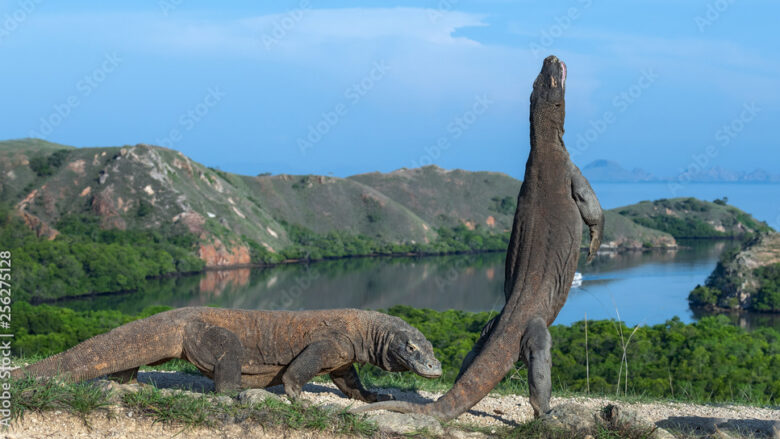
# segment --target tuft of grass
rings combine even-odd
[[[178,392],[169,393],[165,394],[153,386],[144,386],[137,392],[128,393],[122,396],[122,402],[128,407],[154,419],[155,422],[161,422],[171,424],[181,424],[189,428],[202,426],[213,427],[216,421],[212,415],[214,411],[214,404],[204,396],[194,397]]]
[[[125,407],[156,422],[179,426],[189,429],[197,427],[217,428],[222,424],[250,420],[264,426],[295,430],[325,431],[352,436],[371,437],[377,432],[377,426],[363,415],[349,414],[346,409],[333,410],[296,401],[289,403],[272,397],[254,405],[222,402],[205,395],[194,395],[190,393],[162,391],[153,386],[143,386],[138,391],[123,394],[120,399]],[[80,417],[86,424],[89,415],[111,405],[110,392],[94,382],[70,383],[55,379],[37,380],[33,378],[24,378],[12,381],[12,420],[20,420],[28,411],[41,412],[62,410]]]
[[[85,422],[89,414],[99,409],[105,408],[112,404],[109,401],[110,392],[92,383],[86,382],[75,383],[65,386],[65,398],[63,401],[64,405],[68,407],[70,412],[76,414]]]
[[[331,410],[317,406],[303,404],[299,401],[293,401],[289,404],[275,398],[270,398],[252,407],[249,418],[264,426],[282,427],[297,430],[301,429],[323,431],[329,430],[341,434],[369,437],[377,433],[377,426],[372,422],[367,420],[365,415],[356,415],[348,413],[347,409]]]
[[[542,421],[537,419],[522,424],[513,429],[505,431],[503,437],[508,439],[512,438],[545,439],[571,439],[575,437],[571,431],[553,427]]]
[[[106,408],[110,405],[110,392],[93,383],[71,383],[61,381],[55,378],[45,379],[37,379],[30,377],[26,377],[17,380],[13,380],[11,384],[11,417],[15,420],[21,419],[27,411],[42,412],[56,410],[62,410],[77,415],[86,423],[88,415],[95,411]]]

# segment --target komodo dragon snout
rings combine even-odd
[[[431,344],[420,332],[415,329],[414,331],[405,330],[397,333],[390,342],[388,360],[390,360],[391,371],[400,371],[409,370],[425,378],[436,378],[441,376],[442,372],[441,364],[436,358]]]

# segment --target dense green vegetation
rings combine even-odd
[[[726,205],[726,199],[719,199],[712,202],[703,201],[693,198],[679,198],[675,199],[661,199],[653,201],[644,201],[637,204],[620,208],[619,213],[646,227],[666,232],[678,239],[683,238],[728,238],[770,231],[771,229],[766,223],[758,221],[748,214],[732,206]]]
[[[695,218],[679,218],[671,216],[659,216],[650,218],[635,218],[634,221],[639,224],[649,228],[665,231],[676,238],[719,238],[731,236],[728,234],[717,230],[709,224]]]
[[[776,403],[780,397],[780,332],[768,327],[749,332],[731,324],[725,316],[703,318],[698,323],[686,324],[675,318],[663,324],[639,327],[627,343],[626,356],[629,371],[627,379],[625,367],[621,368],[622,346],[620,330],[627,341],[634,329],[610,320],[588,322],[588,348],[590,383],[586,378],[585,324],[581,321],[570,326],[554,325],[550,329],[553,340],[553,383],[558,390],[583,392],[590,388],[591,393],[613,394],[617,391],[656,397],[666,397],[708,401],[742,401],[756,403]],[[444,365],[444,380],[452,381],[460,366],[460,362],[478,336],[483,326],[492,315],[487,313],[439,312],[394,306],[388,312],[403,318],[421,330],[434,345],[437,356]],[[517,384],[510,381],[526,379],[525,371],[507,376],[501,386],[515,388]]]
[[[780,398],[780,332],[769,327],[749,332],[731,324],[725,316],[705,318],[694,324],[684,324],[676,318],[659,325],[630,328],[611,320],[588,322],[588,352],[590,380],[586,378],[585,324],[581,321],[570,326],[555,325],[550,328],[553,339],[553,382],[557,390],[603,394],[626,394],[700,401],[738,401],[757,404],[776,404]],[[14,306],[14,354],[29,356],[59,352],[82,340],[134,319],[144,317],[168,308],[160,307],[147,309],[139,316],[130,316],[114,311],[74,311],[47,305],[34,306],[17,302]],[[457,374],[462,359],[476,340],[483,326],[493,314],[455,311],[438,312],[399,306],[389,309],[388,313],[402,318],[420,329],[433,344],[438,358],[443,362],[444,374],[439,383],[449,386]],[[372,367],[362,367],[361,374],[370,384],[404,383],[415,386],[430,386],[429,381],[410,374],[388,374]],[[526,375],[521,362],[499,386],[498,391],[523,391],[527,389]],[[629,372],[626,379],[625,362],[621,368],[624,341],[626,346],[626,360]]]
[[[194,235],[161,231],[100,229],[94,216],[69,216],[55,226],[60,232],[54,240],[39,238],[6,206],[0,206],[0,241],[6,249],[11,250],[14,280],[14,295],[17,300],[32,300],[51,299],[100,292],[112,292],[136,289],[146,278],[176,273],[198,271],[203,268],[203,262],[190,250],[195,243]]]
[[[780,263],[772,265],[756,268],[753,273],[759,281],[759,288],[753,299],[752,308],[758,311],[775,312],[780,312]]]
[[[65,161],[70,150],[66,149],[60,149],[48,155],[36,155],[30,158],[29,162],[29,166],[39,177],[52,175],[56,169],[60,167]]]
[[[430,243],[394,243],[362,235],[355,235],[340,231],[334,231],[321,235],[299,225],[283,223],[290,239],[294,244],[284,249],[278,254],[268,252],[258,245],[251,245],[253,262],[278,262],[283,259],[304,259],[313,260],[354,256],[412,254],[439,254],[480,251],[503,250],[508,246],[509,233],[496,234],[480,226],[472,230],[463,225],[451,228],[443,227],[437,230],[438,238]]]
[[[719,308],[738,309],[741,305],[735,292],[741,289],[739,284],[745,280],[740,277],[729,273],[728,266],[733,264],[736,257],[740,250],[739,246],[723,252],[716,267],[707,279],[704,285],[698,285],[689,295],[689,303],[693,306],[712,308]],[[751,297],[749,309],[753,311],[766,312],[780,312],[780,263],[764,266],[753,269],[749,273],[758,285]],[[749,248],[751,242],[746,242],[741,249]]]

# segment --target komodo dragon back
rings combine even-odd
[[[382,409],[400,412],[412,412],[428,414],[443,420],[453,419],[475,405],[495,387],[518,360],[523,360],[528,366],[530,398],[536,416],[549,410],[551,361],[550,356],[551,339],[547,327],[552,323],[566,300],[577,265],[583,220],[590,227],[591,239],[588,261],[592,258],[599,247],[604,225],[603,213],[593,190],[569,157],[562,139],[564,131],[566,66],[553,55],[544,60],[542,69],[534,83],[530,101],[530,152],[521,189],[506,258],[505,292],[506,304],[499,315],[486,326],[482,336],[464,361],[461,372],[451,390],[434,402],[422,405],[399,401],[382,402],[357,408],[353,412]]]

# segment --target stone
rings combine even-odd
[[[269,398],[273,398],[281,401],[284,399],[277,395],[266,390],[257,388],[255,389],[249,389],[242,392],[238,394],[238,400],[244,403],[253,404],[263,403],[262,402]]]
[[[439,421],[435,418],[431,416],[413,413],[414,414],[406,414],[387,412],[375,412],[367,415],[367,419],[376,423],[380,432],[402,435],[425,431],[431,435],[436,436],[440,436],[445,433]]]
[[[446,435],[445,437],[453,439],[486,439],[490,437],[486,434],[481,432],[471,431],[465,431],[454,428],[450,428],[446,430]]]
[[[601,415],[605,422],[612,424],[625,424],[630,425],[636,428],[652,431],[650,437],[653,439],[674,439],[674,436],[666,430],[658,427],[647,417],[634,410],[623,408],[610,404],[602,409]]]
[[[583,405],[574,403],[564,403],[556,406],[540,417],[543,422],[553,428],[571,431],[584,432],[590,431],[596,427],[596,421],[594,413],[589,409]]]
[[[230,397],[225,395],[221,395],[213,398],[213,401],[220,404],[225,405],[232,405],[234,402],[233,398]]]

